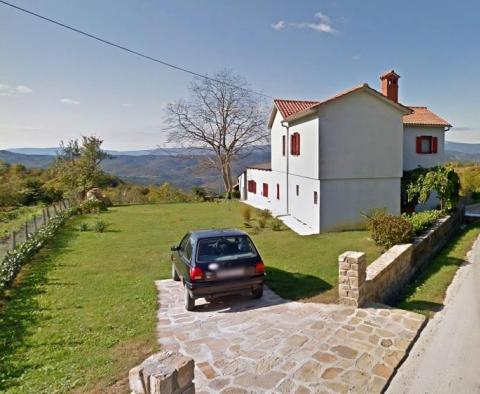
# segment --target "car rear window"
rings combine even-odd
[[[197,261],[222,261],[234,259],[251,258],[258,256],[258,254],[251,240],[246,236],[233,236],[229,237],[217,237],[198,240],[198,244]]]

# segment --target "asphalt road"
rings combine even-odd
[[[448,290],[444,309],[440,312],[429,322],[411,351],[409,356],[400,368],[386,392],[390,394],[451,393],[480,393],[480,242],[478,239],[468,257],[469,262],[460,268],[452,284]]]

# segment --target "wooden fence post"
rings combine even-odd
[[[29,236],[28,231],[28,222],[25,222],[25,240],[28,240],[28,234]]]
[[[38,216],[34,215],[33,220],[34,227],[34,231],[37,232],[38,230],[37,221],[37,217]]]
[[[48,206],[46,208],[47,218],[48,222],[50,219],[50,211]]]
[[[53,205],[53,207],[55,215],[56,217],[58,214],[57,208],[55,204],[55,203],[51,204]]]
[[[15,249],[16,247],[16,231],[13,231],[11,234],[11,250]]]
[[[42,209],[43,225],[45,225],[47,221],[46,215],[45,208]]]

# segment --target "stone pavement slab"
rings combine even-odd
[[[159,293],[159,306],[157,332],[159,342],[163,349],[176,349],[195,359],[195,385],[198,393],[311,393],[381,393],[425,322],[424,316],[410,312],[379,305],[358,309],[342,305],[292,302],[285,300],[266,288],[262,299],[256,300],[246,296],[230,297],[208,303],[197,300],[198,306],[194,312],[184,311],[182,289],[180,284],[171,280],[163,280],[155,282]]]

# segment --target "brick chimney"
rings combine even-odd
[[[381,84],[381,93],[387,97],[394,102],[398,102],[398,79],[401,77],[393,71],[395,70],[390,70],[380,76]]]

